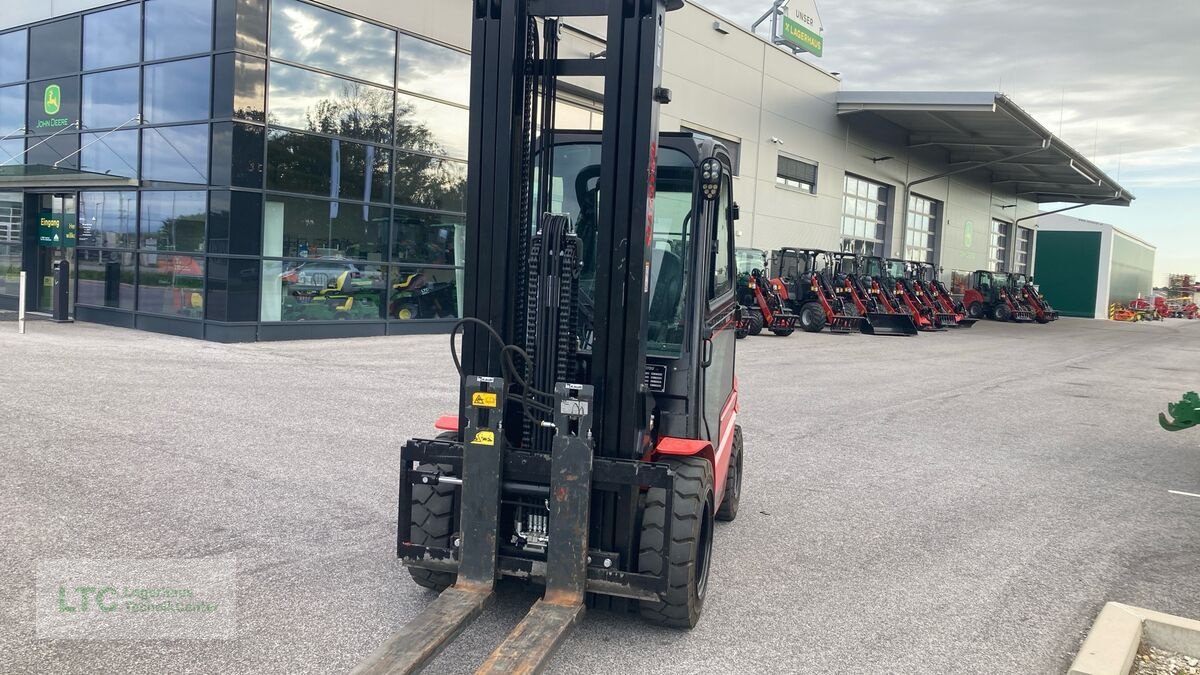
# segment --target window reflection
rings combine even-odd
[[[397,208],[393,217],[393,228],[392,261],[444,265],[464,265],[465,220],[462,216],[420,212]]]
[[[233,116],[242,119],[261,122],[266,120],[265,107],[267,66],[264,60],[237,54],[234,63],[234,95]]]
[[[142,180],[184,183],[207,183],[209,163],[209,138],[208,125],[188,125],[174,127],[150,128],[143,130],[142,165]]]
[[[209,257],[207,267],[207,289],[206,318],[217,321],[240,322],[252,322],[258,320],[258,310],[260,262],[255,260],[216,258]]]
[[[388,309],[388,319],[406,320],[458,318],[461,299],[459,290],[462,286],[462,269],[393,268]]]
[[[393,95],[391,91],[277,63],[270,63],[270,124],[381,143],[390,144],[394,117]]]
[[[393,85],[395,62],[395,32],[351,17],[293,0],[274,0],[272,4],[270,56],[366,80],[389,87]]]
[[[212,45],[212,0],[145,0],[145,60],[153,60],[211,51]]]
[[[114,127],[129,124],[138,112],[139,85],[137,68],[130,68],[86,75],[82,79],[82,121],[85,126],[92,129]]]
[[[39,78],[68,73],[76,73],[81,70],[82,19],[79,16],[36,26],[29,29],[29,79]]]
[[[211,70],[210,61],[207,57],[145,66],[144,71],[144,95],[143,111],[145,123],[151,124],[210,119],[210,82]]]
[[[247,124],[226,122],[213,124],[212,143],[212,163],[211,184],[223,186],[230,185],[234,186],[261,189],[263,185],[263,157],[265,132],[263,127]]]
[[[203,293],[205,269],[204,258],[200,256],[186,256],[142,253],[139,258],[138,297],[138,311],[199,319],[204,317]]]
[[[24,140],[19,138],[0,141],[0,164],[6,164],[15,165],[24,163],[24,156],[25,144]]]
[[[365,201],[388,201],[390,151],[371,145],[366,145],[295,132],[271,131],[268,142],[267,189],[304,193]]]
[[[209,253],[244,255],[259,255],[261,248],[263,199],[261,193],[237,191],[212,191],[209,196],[208,241],[208,249]]]
[[[265,211],[263,249],[263,255],[270,257],[292,257],[312,259],[349,259],[379,261],[383,258],[388,220],[388,209],[363,205],[294,197],[268,196]]]
[[[79,249],[76,253],[77,283],[76,300],[77,304],[132,310],[134,306],[134,252],[127,252]]]
[[[27,40],[27,31],[21,30],[0,35],[0,83],[21,81],[26,79]]]
[[[25,88],[22,84],[8,87],[0,88],[0,136],[5,136],[25,126]]]
[[[466,164],[434,157],[401,152],[396,152],[395,191],[395,204],[447,211],[464,211],[467,174]]]
[[[135,63],[140,61],[141,9],[137,4],[85,15],[83,26],[83,66],[85,70]]]
[[[59,168],[79,169],[79,134],[65,133],[57,136],[40,138],[32,137],[27,140],[28,149],[24,156],[24,163],[30,165],[53,165],[57,162]]]
[[[106,191],[102,192],[81,192],[78,201],[78,247],[125,248],[134,248],[136,243],[137,193],[132,191]]]
[[[469,129],[469,110],[412,96],[398,95],[397,100],[397,146],[420,151],[466,159]]]
[[[207,210],[206,193],[202,191],[144,191],[141,197],[140,221],[141,239],[140,248],[144,250],[198,252],[204,251],[205,233],[205,222]]]
[[[120,131],[81,135],[80,170],[116,176],[120,176],[133,178],[137,177],[138,155],[138,130],[131,129]]]
[[[469,105],[471,57],[467,54],[408,35],[399,34],[397,88],[465,105]]]

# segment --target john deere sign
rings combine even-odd
[[[69,126],[77,115],[79,99],[78,80],[70,77],[57,81],[42,82],[31,85],[28,110],[30,127],[35,133],[55,131]]]

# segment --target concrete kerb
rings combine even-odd
[[[1127,675],[1139,648],[1143,641],[1158,648],[1191,656],[1200,655],[1200,621],[1193,620],[1109,601],[1104,607],[1094,623],[1070,668],[1069,675]]]

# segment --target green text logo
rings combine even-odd
[[[44,110],[47,115],[53,115],[58,113],[61,108],[61,90],[59,85],[55,84],[51,84],[46,87],[44,94]]]

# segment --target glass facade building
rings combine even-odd
[[[225,341],[440,331],[459,316],[462,303],[470,58],[465,52],[390,27],[298,0],[136,0],[0,33],[0,306],[16,306],[18,269],[30,274],[27,302],[31,310],[48,308],[42,289],[56,260],[71,262],[75,318]]]

